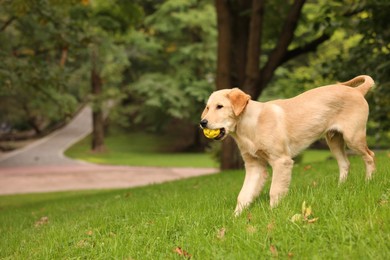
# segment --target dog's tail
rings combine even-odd
[[[366,75],[360,75],[348,81],[340,83],[341,84],[347,86],[354,87],[358,90],[363,94],[363,96],[367,94],[367,93],[372,87],[375,84],[373,79],[370,76]]]

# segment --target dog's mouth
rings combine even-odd
[[[227,134],[226,129],[224,128],[216,128],[214,129],[206,128],[202,126],[200,126],[203,131],[203,133],[205,136],[206,137],[213,140],[220,140],[224,139],[224,138]]]
[[[225,128],[220,128],[220,130],[219,128],[220,132],[218,136],[213,139],[215,140],[220,140],[224,138],[226,134],[226,132]]]

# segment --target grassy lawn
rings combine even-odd
[[[109,136],[105,140],[107,151],[103,153],[94,153],[90,151],[91,136],[88,136],[65,151],[65,155],[71,158],[87,161],[92,163],[117,165],[140,166],[180,167],[218,167],[218,163],[212,159],[211,155],[204,153],[184,153],[172,152],[177,141],[173,136],[159,136],[151,134],[141,133],[127,133],[119,132]],[[309,150],[304,152],[301,163],[309,163],[327,160],[331,155],[328,150]]]
[[[209,155],[202,153],[182,153],[172,152],[177,144],[174,136],[157,136],[152,134],[138,133],[118,133],[108,136],[105,140],[107,151],[103,153],[94,153],[90,151],[91,136],[85,138],[68,149],[64,154],[69,157],[100,164],[124,165],[137,166],[156,166],[167,167],[171,166],[180,167],[218,167],[218,164]]]
[[[0,197],[0,258],[12,259],[182,259],[189,255],[194,259],[267,259],[271,258],[292,259],[387,259],[390,255],[390,178],[389,152],[382,152],[377,155],[378,170],[373,180],[367,184],[364,180],[363,164],[359,158],[351,157],[351,173],[346,183],[339,187],[337,165],[334,160],[310,163],[310,168],[305,162],[295,167],[290,191],[279,207],[273,210],[269,208],[269,183],[254,204],[237,219],[232,214],[244,176],[242,171],[232,171],[210,176],[139,188],[111,191],[93,191],[5,196]],[[292,217],[302,213],[303,201],[312,209],[311,215],[293,222]]]

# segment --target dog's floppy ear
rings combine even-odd
[[[234,114],[237,116],[238,116],[242,113],[250,99],[251,99],[250,95],[248,95],[238,88],[234,88],[227,95],[231,102],[233,109]]]

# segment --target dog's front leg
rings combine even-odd
[[[253,200],[259,195],[263,187],[268,175],[266,167],[266,162],[252,156],[248,155],[242,155],[245,163],[245,170],[246,170],[244,183],[240,192],[237,200],[237,204],[234,212],[236,216],[240,215],[244,208],[248,207]]]
[[[291,181],[292,169],[294,161],[289,157],[285,156],[271,161],[270,163],[272,167],[272,181],[270,191],[270,203],[271,207],[275,207],[278,203],[281,198],[282,197],[287,194],[290,182]]]

